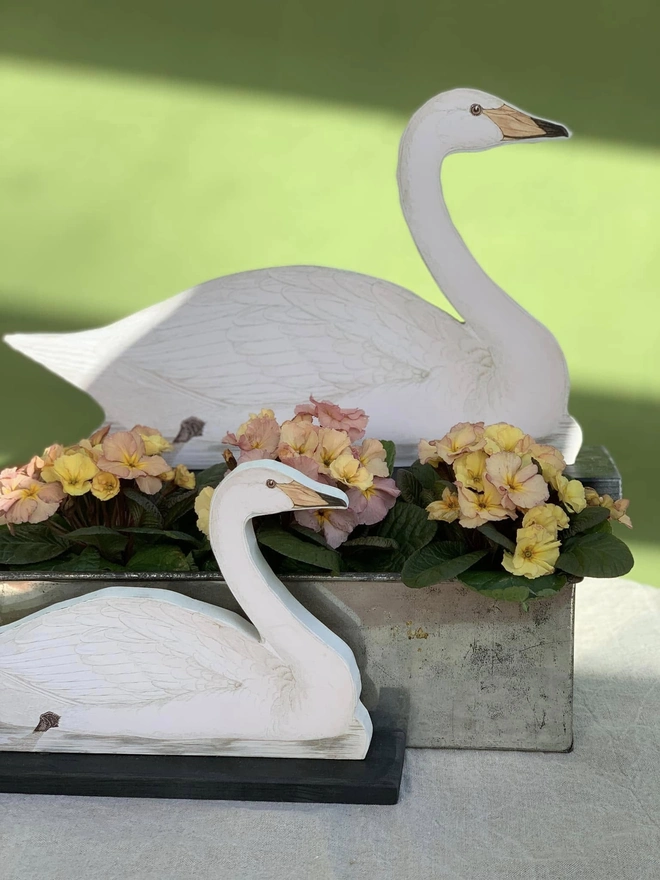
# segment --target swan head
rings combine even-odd
[[[219,499],[229,492],[239,493],[243,504],[250,508],[250,517],[276,514],[291,511],[327,508],[331,507],[344,509],[348,507],[348,498],[345,493],[336,488],[309,478],[297,470],[282,463],[268,460],[258,460],[243,463],[227,474],[218,487],[214,495],[212,505],[216,506]]]
[[[442,145],[443,153],[483,150],[509,143],[571,137],[568,129],[561,124],[534,116],[512,105],[493,95],[477,90],[460,88],[441,93],[424,104],[414,115],[408,128],[411,132],[423,125],[426,130],[430,129],[438,143]]]

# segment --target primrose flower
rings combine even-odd
[[[310,395],[310,402],[315,408],[314,414],[318,420],[321,427],[344,431],[348,434],[351,444],[360,439],[364,436],[368,421],[368,417],[362,409],[354,408],[342,408],[328,401],[317,401]],[[299,411],[303,412],[302,408],[296,407],[296,415]],[[303,411],[308,413],[309,409]]]
[[[588,506],[592,506],[596,507],[600,506],[602,498],[593,488],[589,487],[585,487],[585,499]]]
[[[464,453],[477,451],[484,448],[486,441],[483,422],[473,423],[456,423],[445,436],[433,442],[440,458],[447,464],[452,464],[455,459]]]
[[[484,450],[489,456],[498,452],[512,452],[517,451],[516,446],[526,436],[521,429],[503,422],[495,424],[485,427],[484,433],[486,440]]]
[[[298,422],[292,421],[286,421],[282,424],[278,452],[278,457],[297,455],[313,456],[319,444],[319,438],[318,429],[311,422],[303,421]]]
[[[529,435],[525,435],[514,451],[522,456],[524,464],[527,465],[534,461],[538,462],[543,476],[546,481],[551,483],[557,475],[562,473],[566,467],[566,462],[561,452],[553,446],[540,444],[536,443]]]
[[[66,493],[70,495],[77,496],[85,494],[91,490],[91,482],[99,469],[94,461],[83,452],[75,452],[71,454],[64,453],[50,466],[44,467],[41,474],[43,480],[49,483],[59,482]]]
[[[422,439],[418,445],[418,457],[421,464],[423,465],[428,463],[435,467],[441,460],[440,455],[436,447],[436,440],[430,441]]]
[[[372,485],[363,490],[354,487],[348,489],[347,493],[349,500],[350,509],[356,513],[358,525],[373,525],[383,520],[389,511],[393,507],[400,492],[393,479],[375,476]]]
[[[560,552],[560,542],[556,540],[557,536],[540,525],[536,524],[518,530],[516,548],[513,554],[505,552],[502,565],[510,573],[532,579],[552,573]]]
[[[346,509],[327,508],[318,510],[298,511],[293,516],[299,524],[312,530],[321,533],[330,547],[336,548],[346,540],[357,525],[357,518],[354,510]]]
[[[569,522],[568,516],[562,508],[553,504],[543,504],[532,508],[524,515],[522,523],[523,528],[533,525],[540,525],[556,536],[558,531],[568,528]]]
[[[177,464],[174,470],[174,482],[176,486],[189,490],[195,489],[196,479],[194,474],[183,464]]]
[[[12,477],[3,478],[0,488],[0,511],[5,523],[38,523],[46,520],[55,513],[64,497],[64,493],[59,483],[44,483],[26,475],[18,474]]]
[[[352,451],[354,455],[363,466],[375,477],[379,477],[386,478],[390,476],[389,470],[386,461],[387,455],[386,450],[381,441],[373,439],[364,439],[360,447],[354,447]]]
[[[329,470],[331,476],[336,480],[348,486],[353,487],[364,491],[373,485],[374,478],[370,472],[356,459],[349,453],[340,456],[331,463]]]
[[[569,509],[575,513],[580,513],[587,505],[584,486],[579,480],[569,480],[561,474],[557,474],[553,481],[561,502],[566,505]]]
[[[109,424],[99,429],[95,432],[89,437],[89,442],[92,447],[102,444],[103,441],[111,429]]]
[[[111,473],[100,471],[93,477],[91,484],[91,494],[102,501],[107,501],[115,497],[120,492],[120,481],[118,477]]]
[[[548,487],[535,464],[523,465],[523,461],[519,454],[508,452],[502,452],[493,454],[488,460],[486,466],[486,478],[503,495],[503,504],[508,507],[518,507],[522,509],[530,509],[547,500],[549,496]]]
[[[97,463],[100,469],[124,479],[135,479],[139,488],[147,494],[154,494],[162,487],[162,481],[159,477],[170,470],[168,463],[158,455],[148,456],[141,436],[136,432],[117,432],[106,437],[103,443],[103,454]]]
[[[608,510],[611,518],[632,529],[632,522],[626,512],[630,502],[628,499],[619,499],[615,501],[608,494],[602,497],[600,505]]]
[[[486,464],[488,457],[484,451],[479,450],[461,455],[454,460],[453,465],[454,472],[457,480],[467,487],[480,492],[484,490],[484,476]]]
[[[209,528],[210,506],[214,491],[213,487],[204,487],[197,496],[194,503],[194,508],[197,515],[197,527],[204,535],[209,536]]]
[[[443,491],[441,500],[437,500],[430,503],[426,508],[429,520],[444,521],[450,523],[455,521],[461,514],[458,494],[447,487]]]
[[[326,474],[330,472],[330,467],[335,460],[344,454],[349,450],[350,440],[348,436],[345,432],[329,428],[320,428],[318,434],[318,446],[314,454],[314,458],[319,464],[319,473]]]
[[[499,521],[509,517],[513,519],[516,515],[514,511],[503,506],[503,498],[494,486],[486,481],[483,493],[478,493],[457,483],[458,491],[458,499],[461,516],[459,523],[463,528],[476,528],[490,521]]]
[[[164,452],[172,451],[173,447],[171,443],[164,438],[156,429],[140,425],[133,427],[132,431],[137,433],[143,441],[146,455],[159,455]]]
[[[239,447],[242,453],[238,460],[239,464],[247,460],[266,459],[275,458],[280,439],[280,428],[274,417],[270,415],[271,410],[262,410],[260,414],[251,414],[247,422],[240,426],[236,434],[227,434],[223,439],[223,443]]]

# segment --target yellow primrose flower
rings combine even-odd
[[[488,457],[485,451],[475,451],[460,456],[454,460],[453,465],[456,480],[465,486],[480,492],[484,490],[484,476],[486,464]]]
[[[164,482],[173,482],[175,478],[176,473],[174,468],[171,468],[159,475],[159,479]]]
[[[138,425],[132,429],[132,433],[137,433],[143,442],[145,454],[149,456],[154,455],[161,455],[161,453],[171,451],[173,448],[172,444],[163,437],[156,429],[145,426]]]
[[[503,497],[492,484],[485,482],[483,493],[478,493],[457,483],[458,489],[458,497],[461,514],[460,525],[465,528],[476,528],[490,521],[500,521],[507,517],[516,518],[516,512],[503,506]]]
[[[483,422],[473,424],[465,422],[454,425],[443,438],[435,441],[435,446],[438,454],[445,463],[452,464],[457,457],[467,452],[476,451],[484,448],[486,441]]]
[[[91,484],[91,494],[102,501],[108,501],[117,495],[120,490],[120,480],[113,474],[100,471],[93,478]]]
[[[540,525],[556,536],[558,531],[568,528],[569,522],[569,518],[565,511],[560,507],[549,503],[536,506],[527,511],[522,522],[522,527],[525,528],[532,525]]]
[[[529,435],[525,435],[514,451],[522,456],[524,465],[530,464],[533,460],[538,462],[543,476],[546,482],[552,483],[557,474],[562,474],[566,467],[566,462],[561,452],[553,446],[536,443]]]
[[[349,453],[340,456],[331,463],[329,469],[330,475],[335,479],[350,487],[354,487],[364,491],[373,485],[373,476],[363,465]]]
[[[540,525],[535,524],[518,530],[516,548],[514,554],[505,552],[502,563],[504,568],[512,574],[532,579],[554,572],[554,566],[559,556],[560,544],[555,535]]]
[[[505,506],[529,509],[547,500],[549,496],[548,488],[536,465],[532,464],[525,466],[520,455],[509,452],[502,452],[493,454],[488,460],[486,466],[487,481],[497,488],[503,497]]]
[[[422,465],[429,463],[433,466],[437,465],[441,460],[439,453],[436,447],[436,441],[429,441],[422,439],[418,445],[418,456],[419,460]]]
[[[443,490],[442,499],[430,503],[426,508],[429,520],[443,521],[451,523],[459,517],[461,512],[458,495],[447,487]]]
[[[597,507],[601,505],[602,498],[598,494],[593,488],[589,487],[585,487],[585,499],[588,506],[592,506]]]
[[[184,464],[176,465],[174,479],[175,485],[181,488],[191,490],[195,488],[196,482],[195,476]]]
[[[274,420],[275,416],[274,411],[271,409],[262,408],[259,413],[250,413],[246,422],[240,425],[235,434],[236,437],[239,438],[246,433],[249,423],[258,419],[265,419]]]
[[[385,477],[389,477],[389,470],[386,463],[387,453],[381,441],[374,439],[364,439],[360,447],[355,449],[359,461],[369,472],[372,476]]]
[[[214,491],[213,487],[205,487],[200,492],[195,499],[194,508],[197,515],[197,526],[204,535],[209,536],[209,522],[211,501]]]
[[[303,421],[296,422],[291,420],[282,423],[278,451],[278,457],[282,458],[282,454],[288,458],[295,454],[313,457],[319,444],[319,431],[311,422]]]
[[[553,481],[555,487],[558,493],[560,500],[571,510],[576,513],[580,513],[587,505],[584,486],[579,480],[569,480],[561,474],[557,474]]]
[[[518,443],[526,436],[521,429],[503,422],[487,426],[484,430],[486,440],[484,448],[484,452],[490,455],[500,452],[514,452]]]
[[[76,496],[85,494],[90,491],[92,480],[99,470],[96,464],[84,453],[79,452],[71,454],[65,454],[56,459],[52,466],[48,466],[42,470],[42,479],[49,483],[59,481],[67,494]]]
[[[319,464],[319,469],[320,473],[325,474],[329,473],[331,464],[346,452],[350,445],[350,440],[346,432],[330,428],[320,428],[318,432],[318,446],[313,457]]]

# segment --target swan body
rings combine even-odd
[[[364,758],[371,738],[371,720],[359,700],[361,681],[352,650],[294,599],[269,568],[258,548],[251,517],[305,508],[347,506],[347,498],[340,490],[321,484],[280,463],[256,461],[243,464],[223,480],[213,498],[210,519],[211,542],[227,583],[252,623],[229,611],[165,590],[107,588],[48,608],[0,628],[0,749],[163,752],[173,749],[194,754],[233,754]]]
[[[572,464],[581,444],[581,429],[567,413],[569,381],[565,359],[554,335],[510,298],[477,264],[455,228],[444,202],[439,172],[444,158],[453,152],[482,150],[508,143],[569,136],[564,126],[533,117],[493,96],[476,90],[456,89],[431,99],[413,115],[401,141],[397,176],[402,210],[418,250],[436,282],[463,318],[461,322],[408,290],[383,280],[339,269],[299,266],[255,270],[212,280],[103,328],[71,334],[15,334],[5,341],[96,398],[115,429],[150,423],[174,438],[183,419],[194,416],[206,423],[205,433],[185,446],[186,464],[198,467],[216,462],[223,448],[219,438],[245,420],[247,412],[270,406],[280,418],[289,418],[293,407],[310,395],[365,409],[371,417],[370,435],[397,442],[399,465],[413,462],[419,438],[438,437],[458,421],[507,421],[560,448]]]

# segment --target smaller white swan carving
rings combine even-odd
[[[167,752],[169,746],[186,753],[364,758],[371,739],[371,719],[359,700],[361,681],[355,658],[348,646],[296,601],[268,566],[257,545],[252,517],[305,508],[346,507],[348,502],[342,491],[316,482],[281,463],[257,461],[243,464],[225,478],[213,496],[210,519],[211,543],[226,581],[252,624],[234,613],[169,591],[145,588],[109,588],[50,607],[0,629],[0,749]]]

